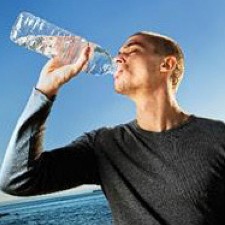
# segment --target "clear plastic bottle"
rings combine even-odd
[[[112,74],[115,72],[116,66],[112,58],[109,53],[98,45],[94,43],[89,42],[83,38],[72,33],[46,21],[27,12],[23,12],[18,15],[15,23],[12,28],[10,36],[11,40],[20,46],[23,46],[31,50],[35,51],[44,55],[50,58],[55,57],[55,56],[59,57],[63,64],[70,64],[76,62],[83,48],[88,45],[91,47],[91,54],[86,71],[84,71],[88,73],[97,75],[108,74]]]

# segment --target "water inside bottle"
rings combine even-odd
[[[31,50],[35,51],[44,55],[50,58],[58,56],[63,64],[68,64],[75,63],[77,59],[78,59],[82,49],[88,44],[85,39],[83,40],[77,40],[77,36],[44,36],[26,35],[28,36],[23,36],[13,40],[16,43],[20,46],[23,46]],[[100,75],[105,74],[112,74],[116,71],[116,66],[111,56],[103,49],[99,46],[90,42],[89,45],[92,49],[92,53],[86,70],[87,73],[92,74]]]
[[[14,41],[19,45],[42,54],[50,58],[58,56],[63,60],[64,64],[74,63],[79,56],[82,46],[78,46],[75,39],[70,37],[48,36],[41,36],[27,35],[29,36],[20,37]],[[99,75],[106,74],[113,74],[116,68],[111,56],[103,49],[99,46],[91,44],[88,45],[94,49],[91,59],[88,64],[87,70],[86,72],[90,73],[94,73]]]
[[[87,46],[87,42],[80,40],[76,40],[78,39],[77,37],[63,36],[41,36],[27,35],[29,36],[25,36],[17,38],[14,42],[21,46],[23,46],[31,50],[35,51],[44,55],[50,58],[57,56],[66,64],[74,63],[77,59],[79,56],[82,46],[83,48],[85,44],[85,42]]]
[[[116,64],[110,54],[104,50],[104,49],[97,45],[94,48],[94,52],[93,56],[89,62],[87,70],[88,73],[92,73],[97,75],[108,74],[114,74],[114,73],[116,70]]]
[[[64,66],[65,65],[75,63],[80,56],[83,48],[88,45],[91,47],[90,56],[86,69],[87,73],[99,75],[106,74],[113,74],[116,68],[115,64],[111,56],[102,48],[94,43],[87,41],[83,38],[56,26],[40,18],[36,17],[29,13],[23,11],[18,17],[13,27],[10,35],[10,39],[14,42],[29,49],[44,55],[50,58],[57,56]]]
[[[46,56],[50,58],[56,56],[58,52],[57,51],[54,47],[56,40],[53,38],[55,37],[41,36],[27,35],[29,36],[20,37],[16,40],[14,40],[19,46],[23,46],[29,49],[45,55]]]

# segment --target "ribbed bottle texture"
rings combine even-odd
[[[112,58],[108,52],[98,45],[94,43],[89,42],[85,39],[46,21],[27,12],[21,12],[18,16],[14,25],[12,28],[10,38],[11,40],[20,46],[23,46],[29,49],[42,54],[50,58],[55,57],[55,56],[59,57],[63,64],[68,64],[75,63],[79,57],[82,49],[88,45],[91,47],[91,54],[86,71],[88,73],[97,75],[108,74],[113,74],[116,68],[116,66]]]

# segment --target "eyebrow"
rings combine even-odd
[[[137,45],[143,48],[145,47],[143,44],[143,43],[136,41],[131,41],[131,42],[125,45],[124,48],[131,47],[129,46]]]

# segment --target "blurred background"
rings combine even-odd
[[[178,0],[169,1],[163,0],[122,0],[107,1],[101,0],[84,1],[76,0],[58,0],[36,1],[22,0],[18,1],[10,0],[0,0],[0,7],[0,91],[0,165],[3,159],[7,145],[16,122],[21,113],[38,78],[42,66],[46,63],[47,59],[43,56],[16,45],[9,38],[11,28],[18,14],[22,11],[27,11],[89,40],[97,43],[109,51],[112,55],[116,55],[117,51],[129,35],[141,30],[153,31],[172,37],[180,44],[184,51],[186,60],[186,70],[183,82],[180,87],[177,98],[181,106],[188,112],[198,116],[211,118],[225,121],[225,28],[224,24],[225,18],[225,1],[221,0],[213,1],[208,0],[190,1]],[[113,89],[113,78],[109,75],[98,77],[83,73],[62,88],[54,104],[51,114],[48,119],[45,140],[45,149],[50,150],[67,144],[83,133],[104,126],[112,126],[133,120],[135,116],[135,109],[133,103],[128,99],[115,93]],[[0,201],[5,201],[9,196],[1,194]],[[96,187],[80,187],[80,191]]]

